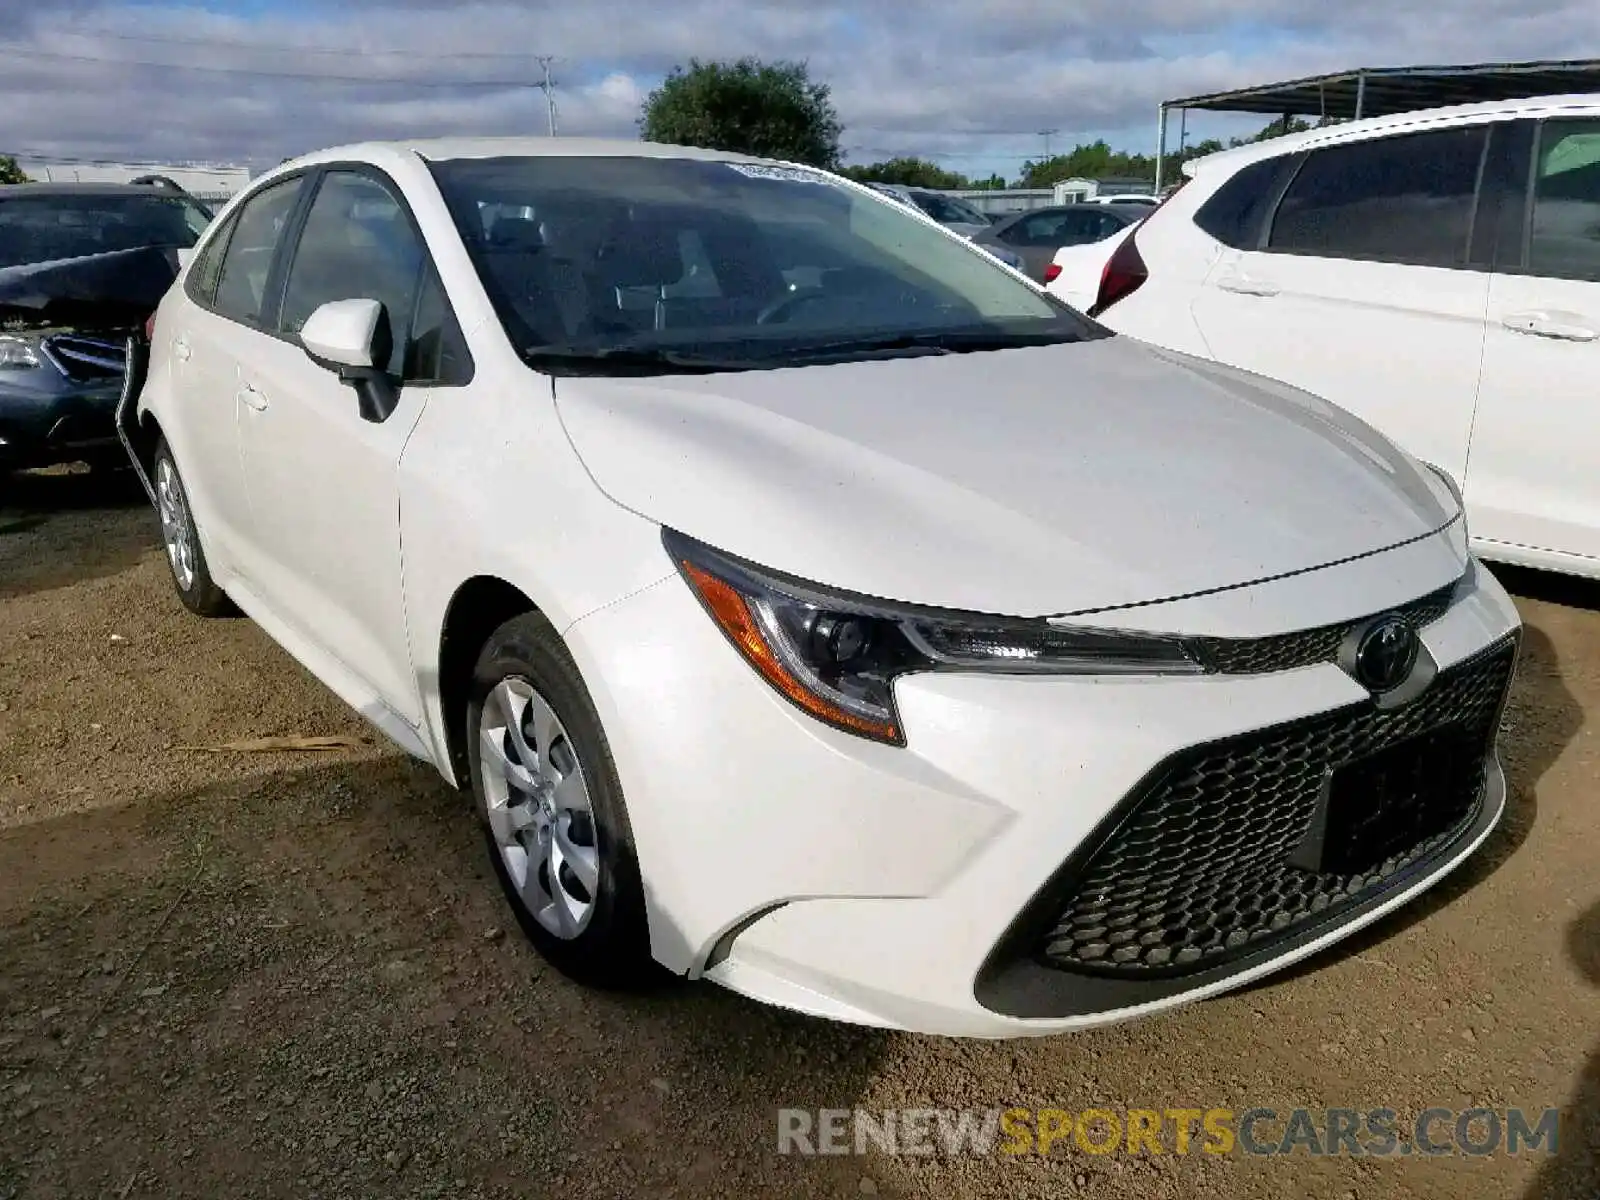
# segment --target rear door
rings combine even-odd
[[[238,361],[260,334],[262,308],[283,237],[300,197],[304,177],[294,176],[269,186],[243,202],[185,277],[185,303],[172,327],[169,345],[151,348],[171,364],[171,385],[176,402],[167,430],[215,573],[251,577],[250,509],[239,450],[237,425]]]
[[[1353,412],[1418,456],[1461,476],[1465,468],[1483,344],[1489,285],[1488,265],[1473,263],[1471,239],[1477,184],[1487,155],[1487,123],[1399,134],[1322,147],[1303,156],[1253,245],[1227,249],[1216,259],[1195,296],[1192,315],[1216,359],[1304,388]]]
[[[1481,387],[1465,487],[1475,538],[1575,558],[1572,567],[1589,572],[1600,570],[1600,113],[1589,117],[1520,122],[1532,167],[1525,209],[1520,203],[1503,225],[1499,262],[1492,277]]]

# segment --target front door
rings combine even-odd
[[[241,368],[238,389],[240,441],[263,574],[258,582],[261,597],[275,615],[365,683],[393,712],[415,727],[423,717],[408,651],[401,570],[398,469],[401,453],[427,399],[427,387],[403,386],[412,322],[426,267],[422,238],[388,183],[360,170],[332,170],[322,176],[286,274],[276,338],[263,338]],[[325,302],[356,297],[383,303],[394,348],[388,371],[399,390],[399,406],[381,423],[362,418],[354,388],[311,360],[298,343],[298,333],[311,313]]]

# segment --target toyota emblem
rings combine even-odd
[[[1397,615],[1377,620],[1361,634],[1355,648],[1352,672],[1357,681],[1374,693],[1379,695],[1395,690],[1408,679],[1417,662],[1420,649],[1420,641],[1414,629]]]

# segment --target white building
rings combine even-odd
[[[42,182],[124,183],[146,175],[160,175],[169,178],[197,198],[218,201],[231,197],[248,183],[251,177],[250,167],[241,164],[125,162],[55,158],[36,158],[17,156],[17,164],[31,181]]]

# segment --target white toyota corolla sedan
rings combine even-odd
[[[636,142],[530,139],[365,145],[309,155],[260,178],[218,215],[132,354],[120,423],[155,500],[178,593],[202,616],[239,609],[398,744],[471,794],[509,902],[540,951],[576,978],[608,985],[663,967],[781,1005],[847,1021],[976,1037],[1045,1034],[1144,1014],[1244,984],[1353,932],[1437,881],[1486,838],[1506,803],[1495,738],[1521,630],[1507,594],[1471,557],[1455,485],[1339,410],[1286,386],[1113,336],[965,241],[867,188],[809,168]]]

